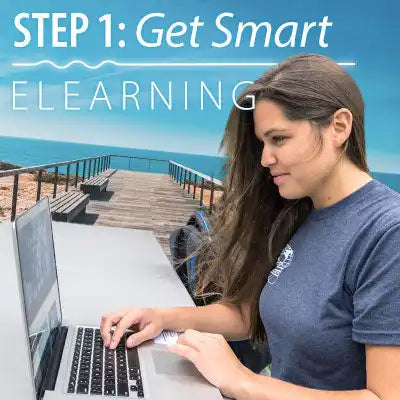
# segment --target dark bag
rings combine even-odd
[[[196,256],[192,255],[200,245],[205,235],[210,236],[210,222],[204,209],[197,209],[189,219],[186,225],[175,230],[170,235],[170,249],[173,265],[178,275],[197,306],[209,304],[217,300],[215,297],[207,297],[205,300],[194,296],[194,291],[196,283]],[[230,346],[240,361],[248,368],[254,372],[258,373],[270,363],[271,359],[268,348],[265,344],[257,345],[253,347],[249,340],[241,340],[237,341],[228,341]]]

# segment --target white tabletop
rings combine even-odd
[[[60,223],[53,223],[53,227],[60,289],[61,302],[63,311],[63,319],[70,324],[99,324],[100,317],[103,313],[131,306],[156,307],[189,306],[193,305],[192,300],[161,248],[159,244],[151,231]]]
[[[153,307],[184,306],[194,305],[191,299],[151,231],[81,225],[68,223],[53,223],[55,246],[64,323],[98,325],[101,314],[120,308],[131,306],[149,306]],[[3,322],[0,331],[0,382],[2,389],[1,398],[10,399],[33,400],[32,386],[29,381],[29,359],[22,306],[19,289],[13,244],[11,223],[0,223],[0,266],[1,270],[0,289],[0,317]]]

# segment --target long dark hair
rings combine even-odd
[[[272,180],[269,169],[261,167],[262,144],[255,137],[252,104],[261,99],[271,100],[280,106],[288,120],[306,120],[319,128],[330,125],[334,112],[341,108],[347,108],[353,115],[352,131],[343,148],[343,154],[363,171],[369,172],[366,160],[364,126],[364,104],[359,88],[347,72],[328,57],[314,54],[301,54],[289,58],[267,71],[264,75],[243,91],[237,100],[238,107],[232,107],[221,146],[227,157],[224,194],[216,210],[212,236],[212,246],[208,241],[200,251],[201,266],[198,273],[198,296],[219,295],[220,301],[240,305],[245,302],[251,304],[251,320],[250,337],[255,342],[266,340],[266,335],[258,311],[260,294],[282,250],[295,232],[304,221],[312,209],[312,200],[308,197],[293,200],[282,198]]]

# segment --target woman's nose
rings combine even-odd
[[[264,144],[264,146],[261,159],[261,164],[262,166],[267,168],[276,163],[276,158],[272,151],[266,146]]]

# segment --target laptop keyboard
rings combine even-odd
[[[127,334],[124,335],[116,349],[112,350],[104,346],[99,329],[78,327],[77,332],[67,392],[69,393],[98,395],[132,397],[143,398],[144,396],[143,387],[138,355],[137,348],[126,349],[126,342]]]

